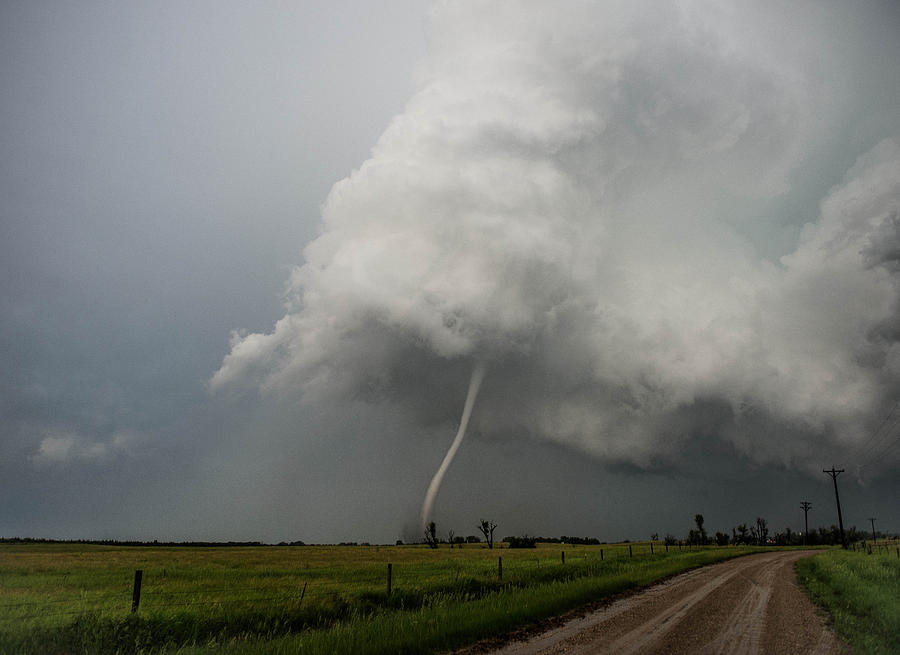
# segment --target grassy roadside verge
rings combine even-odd
[[[686,570],[760,550],[747,548],[729,548],[679,554],[665,558],[616,562],[605,570],[561,580],[496,591],[475,599],[453,594],[443,594],[416,610],[376,612],[365,616],[356,616],[324,629],[304,631],[283,636],[235,638],[222,642],[171,650],[180,655],[208,655],[215,652],[233,655],[257,654],[282,655],[301,653],[305,655],[354,653],[389,654],[437,653],[462,647],[484,638],[497,636],[543,619],[557,615],[599,599],[644,586]]]
[[[894,554],[868,555],[863,552],[844,551],[835,549],[798,561],[796,565],[799,580],[815,603],[824,608],[832,617],[835,631],[839,637],[851,645],[854,652],[874,655],[900,653],[900,562]]]

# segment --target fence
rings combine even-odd
[[[500,590],[624,571],[632,560],[667,557],[667,553],[705,548],[644,543],[597,547],[475,550],[461,552],[445,548],[435,551],[385,548],[378,557],[398,558],[392,561],[369,562],[373,549],[341,550],[330,566],[281,568],[256,567],[248,571],[239,553],[231,557],[209,555],[214,565],[196,571],[185,565],[174,569],[159,565],[129,570],[117,569],[113,575],[99,566],[89,570],[90,578],[78,577],[78,571],[61,569],[58,578],[49,578],[38,567],[13,576],[8,558],[0,560],[0,635],[29,626],[45,629],[67,625],[89,614],[118,622],[130,616],[168,621],[177,614],[189,621],[213,621],[260,617],[260,621],[286,620],[295,625],[318,625],[321,619],[329,621],[361,608],[365,612],[376,606],[413,609],[447,594],[464,600]],[[858,542],[852,548],[861,553],[900,558],[900,543]],[[286,556],[308,553],[301,547],[294,551],[284,551],[270,561],[281,563]],[[357,556],[357,561],[343,560],[348,554]]]
[[[614,566],[637,558],[664,557],[672,550],[701,550],[702,547],[646,542],[600,547],[588,546],[531,549],[457,550],[419,551],[414,561],[352,564],[345,567],[338,560],[333,567],[260,570],[244,571],[238,558],[198,577],[156,566],[119,573],[116,580],[97,584],[90,588],[55,590],[52,597],[28,597],[16,602],[3,602],[11,593],[0,577],[0,629],[6,629],[11,621],[33,621],[54,624],[87,614],[121,617],[131,613],[149,614],[179,611],[207,613],[253,611],[296,611],[303,607],[319,604],[337,606],[348,597],[367,597],[375,603],[398,597],[412,603],[432,593],[485,593],[497,589],[602,574]]]
[[[234,607],[253,608],[278,604],[286,608],[299,606],[303,601],[308,584],[304,584],[299,590],[290,593],[286,590],[277,593],[270,587],[215,587],[199,590],[142,590],[142,580],[137,576],[143,572],[139,569],[135,574],[135,581],[132,588],[115,593],[101,594],[90,594],[78,599],[69,598],[47,599],[9,603],[0,603],[0,624],[41,619],[52,619],[82,616],[88,614],[123,615],[128,611],[135,613],[142,607],[146,610],[200,609],[204,608],[223,609]]]
[[[862,541],[851,544],[851,549],[858,552],[860,551],[865,552],[869,555],[876,554],[889,554],[893,551],[896,552],[897,559],[900,559],[900,546],[898,546],[893,542],[887,542],[883,543]]]

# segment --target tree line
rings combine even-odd
[[[482,534],[489,549],[492,549],[494,544],[494,532],[497,527],[496,523],[489,520],[481,519],[478,525],[478,529]],[[433,520],[426,525],[424,532],[424,541],[431,548],[437,548],[441,541],[437,533],[436,523]],[[465,543],[481,543],[481,539],[473,535],[468,536],[464,538],[455,535],[454,530],[449,530],[447,539],[445,543],[449,544],[451,548],[455,545],[461,545]]]
[[[792,531],[790,527],[781,532],[770,533],[768,521],[758,516],[754,522],[741,523],[731,528],[731,534],[717,530],[711,537],[704,528],[704,518],[701,513],[694,516],[695,527],[690,530],[684,543],[692,545],[766,545],[789,546],[812,545],[841,545],[841,535],[838,526],[812,528],[805,536],[800,532]],[[863,541],[871,537],[871,532],[858,530],[855,526],[845,530],[847,542]],[[679,543],[675,537],[666,534],[665,544],[674,545]]]

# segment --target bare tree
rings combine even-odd
[[[450,547],[452,550],[454,543],[455,532],[451,529],[449,530],[448,531],[448,542],[450,545]]]
[[[427,525],[424,533],[425,535],[425,541],[431,549],[436,549],[438,546],[438,542],[436,534],[436,524],[432,521]]]
[[[480,521],[479,529],[484,536],[490,550],[493,546],[493,534],[497,524],[491,521],[483,520]]]

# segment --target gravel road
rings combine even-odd
[[[840,645],[813,605],[798,586],[793,567],[796,560],[811,554],[809,550],[765,553],[742,557],[691,571],[597,609],[571,617],[542,632],[529,631],[526,639],[516,639],[495,650],[482,644],[461,653],[494,653],[498,655],[529,655],[614,653],[618,655],[664,653],[669,655],[718,653],[738,655],[769,654],[798,654],[835,655],[842,652]]]

